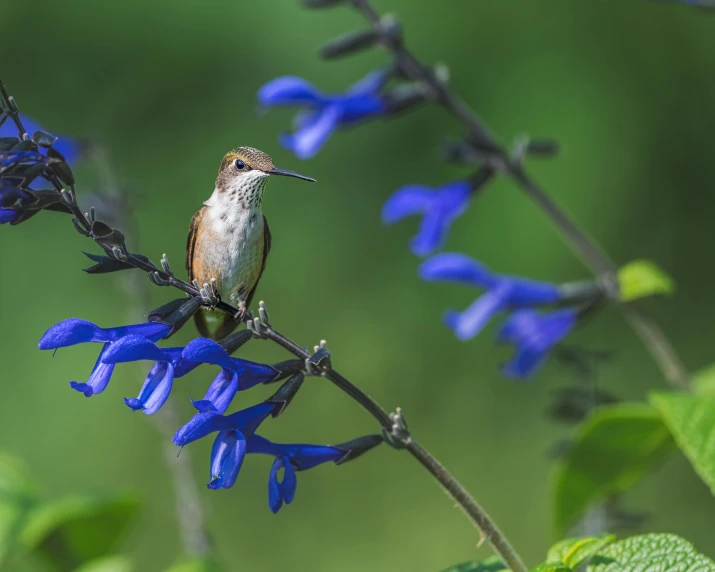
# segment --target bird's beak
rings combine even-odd
[[[299,178],[300,179],[311,182],[316,182],[316,179],[299,174],[293,171],[277,168],[271,170],[265,171],[268,174]]]

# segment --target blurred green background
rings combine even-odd
[[[509,353],[492,345],[493,329],[467,344],[458,342],[441,324],[440,315],[447,307],[464,308],[477,294],[468,288],[420,282],[407,244],[417,221],[385,229],[378,220],[382,203],[391,191],[408,181],[435,185],[466,173],[438,161],[441,138],[459,135],[459,127],[436,108],[337,134],[315,159],[301,163],[278,145],[277,134],[290,126],[289,110],[257,115],[255,90],[277,75],[296,74],[327,90],[340,91],[385,59],[379,51],[338,62],[320,62],[314,54],[320,43],[363,24],[352,10],[307,11],[294,0],[263,2],[172,0],[107,2],[39,0],[4,4],[0,28],[3,46],[2,77],[24,111],[58,134],[107,137],[121,178],[136,199],[141,251],[158,261],[163,251],[180,269],[189,219],[209,195],[224,151],[245,144],[267,151],[277,164],[318,178],[315,187],[284,180],[270,182],[264,203],[275,243],[257,298],[267,300],[275,326],[305,345],[327,338],[337,367],[388,408],[403,407],[416,437],[454,472],[493,516],[530,564],[538,562],[551,541],[549,448],[571,430],[548,419],[544,412],[555,389],[583,382],[552,360],[529,385],[501,380],[497,366]],[[683,6],[643,1],[375,1],[377,9],[394,12],[405,25],[407,40],[426,61],[448,63],[454,86],[505,141],[522,132],[559,139],[564,150],[557,159],[531,163],[531,171],[620,264],[641,256],[652,259],[678,280],[676,297],[646,302],[692,370],[715,361],[712,246],[712,221],[715,216],[715,18]],[[0,448],[23,457],[52,493],[117,489],[137,489],[147,502],[140,521],[124,545],[145,572],[163,569],[181,552],[164,443],[152,419],[129,411],[120,398],[136,395],[146,371],[132,365],[120,368],[105,393],[88,401],[68,388],[68,380],[86,380],[99,348],[79,347],[60,351],[55,358],[35,348],[46,327],[73,315],[107,326],[123,324],[132,310],[117,275],[90,277],[79,270],[88,264],[79,251],[90,247],[61,215],[46,213],[17,228],[2,228],[0,264],[5,293],[0,304],[3,325]],[[219,558],[232,570],[439,570],[458,561],[487,557],[489,548],[475,548],[476,534],[461,514],[408,455],[384,448],[342,467],[326,466],[301,474],[295,503],[273,516],[267,508],[268,457],[249,457],[233,490],[207,491],[210,439],[191,446],[202,501]],[[501,180],[487,189],[453,228],[447,248],[464,251],[500,271],[553,281],[580,279],[589,274],[540,213],[513,185]],[[626,496],[626,507],[650,514],[644,529],[682,534],[704,553],[714,557],[715,502],[683,457],[675,456]],[[327,382],[311,378],[286,415],[264,427],[266,437],[288,441],[341,442],[376,430],[371,419]],[[665,381],[616,310],[606,310],[569,341],[590,348],[615,350],[615,358],[601,369],[598,384],[625,399],[642,399],[649,388],[665,388]],[[199,398],[215,372],[206,369],[177,381],[172,398],[184,421],[192,414],[188,397]],[[277,348],[256,342],[241,357],[279,361],[285,357]],[[95,190],[91,167],[78,168],[80,199]],[[245,406],[270,394],[270,388],[239,394],[234,406]],[[173,293],[154,287],[147,310],[169,300]],[[194,333],[187,327],[176,341],[185,342]]]

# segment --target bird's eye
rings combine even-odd
[[[245,166],[245,163],[240,159],[236,159],[235,164],[236,169],[241,170],[243,170]]]

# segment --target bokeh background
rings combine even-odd
[[[302,163],[278,146],[277,134],[289,127],[290,111],[257,114],[256,89],[277,75],[297,74],[328,90],[340,91],[385,59],[380,51],[336,62],[320,62],[315,55],[318,45],[363,23],[351,10],[307,11],[296,1],[163,0],[5,2],[1,21],[2,76],[24,111],[53,132],[73,136],[101,136],[110,142],[120,180],[135,198],[140,250],[156,260],[165,252],[181,268],[189,219],[209,195],[224,151],[245,144],[267,151],[278,165],[317,177],[317,186],[284,180],[270,182],[264,203],[275,243],[258,298],[267,300],[275,325],[305,345],[327,338],[337,367],[388,408],[404,407],[415,436],[455,473],[495,518],[530,563],[537,563],[551,542],[551,446],[571,433],[544,414],[556,388],[584,383],[552,360],[528,385],[501,380],[497,366],[509,353],[493,345],[492,330],[461,344],[441,325],[440,315],[447,307],[464,308],[477,293],[465,287],[421,283],[407,245],[417,221],[386,228],[380,222],[380,207],[390,192],[406,182],[436,185],[466,172],[439,162],[439,143],[460,129],[438,109],[425,108],[402,118],[373,123],[335,136],[316,158]],[[448,63],[454,86],[506,142],[520,133],[556,137],[564,149],[557,159],[530,163],[531,171],[620,264],[639,257],[651,258],[678,280],[676,297],[646,302],[693,371],[715,360],[712,246],[712,221],[715,216],[715,17],[684,6],[644,1],[487,0],[375,0],[377,9],[394,12],[406,27],[407,40],[426,61]],[[171,299],[169,290],[153,288],[148,306],[133,310],[118,275],[88,276],[80,271],[87,263],[80,251],[89,247],[63,216],[47,212],[18,228],[2,228],[0,266],[4,292],[0,304],[3,325],[0,448],[24,458],[53,494],[87,490],[137,490],[146,502],[140,520],[123,546],[145,571],[161,570],[181,553],[165,441],[150,417],[130,413],[120,398],[136,394],[146,372],[133,365],[120,368],[104,395],[87,400],[67,387],[68,380],[85,380],[97,355],[95,346],[61,350],[55,358],[36,349],[36,342],[48,326],[75,315],[109,327]],[[268,457],[248,458],[232,491],[207,491],[209,439],[191,446],[204,509],[219,558],[231,570],[439,570],[458,561],[487,557],[489,548],[475,548],[475,532],[411,457],[384,447],[345,467],[326,466],[301,474],[295,503],[273,516],[267,508]],[[508,182],[495,182],[453,227],[447,248],[464,251],[500,271],[553,281],[581,279],[588,273],[533,204]],[[626,507],[648,513],[645,530],[679,533],[714,557],[715,501],[684,459],[675,455],[625,497]],[[371,419],[327,382],[312,379],[286,415],[266,426],[264,435],[279,440],[334,443],[376,430]],[[614,350],[614,358],[599,370],[598,384],[623,398],[637,400],[666,383],[616,310],[606,310],[569,340],[583,347]],[[191,415],[190,397],[200,397],[214,372],[201,370],[177,382],[172,397],[183,421]],[[285,357],[276,347],[254,342],[241,356],[276,361]],[[92,167],[78,167],[80,200],[97,189]],[[238,407],[255,402],[270,393],[259,388],[236,397]]]

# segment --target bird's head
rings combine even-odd
[[[293,177],[315,183],[315,179],[287,170],[275,167],[271,157],[259,150],[251,147],[239,147],[228,152],[222,160],[217,179],[217,189],[244,189],[256,187],[262,188],[267,177],[274,175]]]

